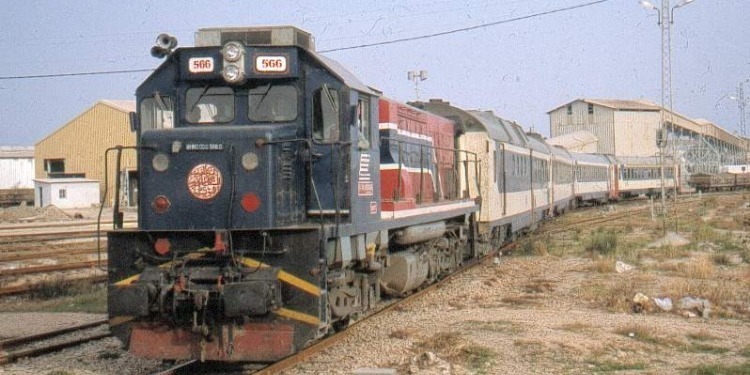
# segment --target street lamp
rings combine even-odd
[[[664,160],[665,148],[668,138],[667,123],[665,115],[665,109],[669,114],[669,123],[673,125],[671,61],[671,26],[674,20],[674,9],[693,3],[695,0],[682,0],[673,7],[670,8],[670,0],[662,0],[660,9],[648,0],[640,0],[639,4],[649,10],[653,10],[657,11],[659,18],[658,24],[661,28],[662,71],[661,102],[662,109],[661,110],[660,129],[658,143],[660,159],[661,179],[661,195],[662,215],[666,215],[666,204],[665,175]]]
[[[419,101],[419,82],[422,81],[426,80],[428,77],[428,72],[424,70],[419,70],[421,71],[409,71],[408,74],[408,80],[413,81],[415,85],[415,89],[416,101]]]

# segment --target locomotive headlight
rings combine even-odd
[[[227,61],[232,62],[236,62],[243,56],[244,50],[241,45],[237,42],[228,42],[224,47],[222,51],[223,58]]]
[[[241,161],[243,168],[249,171],[251,171],[257,168],[259,164],[259,160],[257,154],[256,154],[252,152],[248,152],[243,155]]]
[[[238,83],[244,80],[244,72],[236,65],[228,64],[230,65],[225,65],[222,71],[222,75],[225,80],[230,83]]]
[[[158,153],[153,157],[152,162],[153,169],[159,172],[163,172],[168,169],[169,165],[169,158],[166,154],[160,153]]]

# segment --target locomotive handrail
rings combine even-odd
[[[113,229],[123,229],[123,219],[122,215],[119,211],[120,179],[119,173],[120,174],[122,150],[127,149],[132,149],[138,151],[141,149],[151,149],[151,147],[145,146],[126,146],[118,145],[107,149],[106,149],[104,157],[104,191],[100,199],[100,205],[97,220],[97,267],[101,269],[101,241],[100,237],[101,233],[101,218],[108,191],[108,159],[110,151],[117,151],[116,170],[117,177],[113,205]]]
[[[468,163],[474,163],[474,184],[477,191],[477,195],[481,196],[481,187],[476,181],[481,178],[481,172],[479,168],[478,154],[471,151],[454,148],[449,148],[423,144],[416,142],[390,137],[381,137],[381,143],[385,140],[395,142],[398,148],[398,166],[399,168],[397,182],[397,190],[393,198],[399,199],[398,193],[401,188],[401,175],[403,163],[403,158],[401,144],[408,144],[420,147],[420,199],[423,194],[423,184],[422,182],[424,166],[423,150],[426,148],[437,150],[449,151],[454,153],[454,168],[463,161],[464,165],[464,178],[467,189],[467,195],[470,196],[469,187],[469,170]],[[452,197],[445,197],[448,198],[459,197],[460,183],[458,174],[452,174],[454,191]],[[437,171],[441,170],[439,162],[436,159],[435,164]],[[458,155],[465,155],[465,159],[461,160],[462,158]],[[442,170],[449,170],[445,168]]]

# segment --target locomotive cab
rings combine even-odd
[[[369,164],[379,145],[371,143],[375,92],[359,83],[334,63],[306,49],[312,47],[311,36],[293,27],[263,30],[223,29],[203,29],[196,35],[196,47],[178,49],[168,56],[166,61],[137,91],[140,120],[139,137],[142,204],[138,212],[142,228],[166,230],[195,229],[257,229],[303,224],[311,216],[349,216],[354,197],[373,190],[373,182],[352,188],[351,166],[367,161],[363,168],[370,170],[378,166]],[[267,43],[251,44],[265,37]]]

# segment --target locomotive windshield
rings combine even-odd
[[[271,82],[254,84],[249,90],[248,95],[248,116],[249,120],[259,122],[277,122],[292,121],[297,118],[298,97],[296,88],[292,85],[278,84],[274,85]]]
[[[214,87],[206,86],[202,88],[192,88],[187,90],[186,95],[186,118],[188,122],[196,124],[205,124],[226,123],[234,120],[234,91],[228,87]]]

